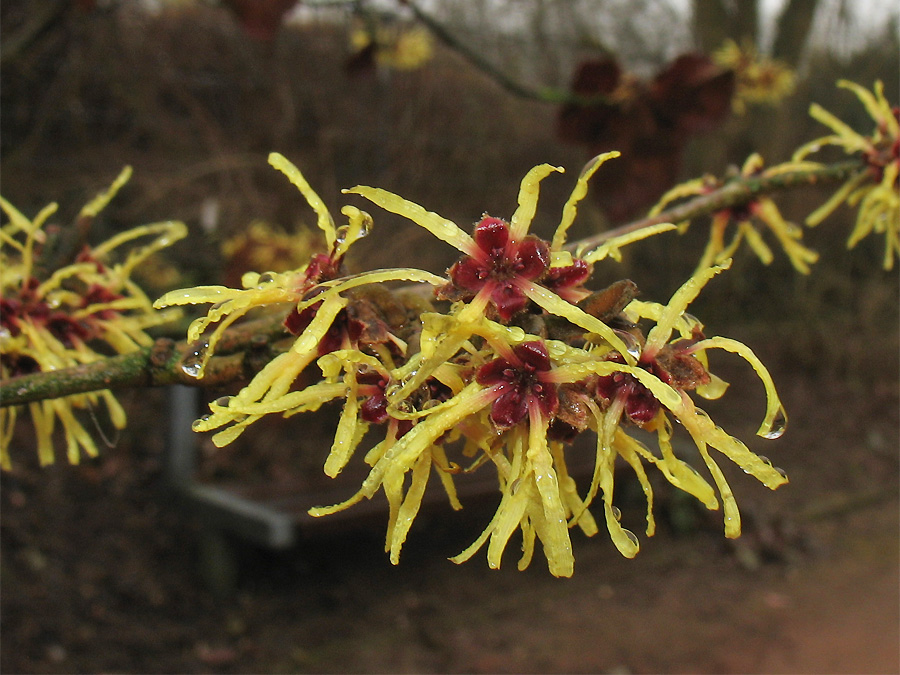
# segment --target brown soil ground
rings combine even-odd
[[[454,513],[445,507],[429,510],[414,527],[398,567],[392,567],[381,550],[384,519],[347,521],[339,528],[305,534],[297,548],[276,553],[239,545],[239,577],[231,595],[218,598],[204,588],[198,563],[201,528],[192,515],[173,507],[161,485],[162,443],[140,411],[162,403],[162,394],[155,391],[133,415],[132,423],[149,431],[130,435],[100,460],[77,468],[60,466],[44,471],[23,469],[2,479],[3,672],[319,672],[896,673],[900,651],[900,596],[898,592],[898,395],[896,378],[871,385],[863,398],[844,382],[799,376],[786,379],[783,394],[793,419],[782,440],[750,442],[789,471],[791,483],[773,494],[736,472],[729,472],[746,518],[744,537],[726,544],[718,520],[661,491],[657,507],[662,525],[655,538],[642,537],[642,551],[633,561],[621,558],[606,537],[575,537],[576,573],[568,581],[551,578],[539,556],[526,572],[517,572],[512,554],[500,571],[490,571],[480,556],[459,567],[447,560],[478,533],[490,515],[489,503]],[[746,439],[753,427],[734,402],[719,417]],[[640,503],[628,496],[627,475],[622,474],[624,519],[640,530]],[[742,409],[757,412],[759,400]]]

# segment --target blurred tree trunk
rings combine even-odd
[[[785,61],[795,66],[798,62],[807,43],[814,17],[820,0],[790,0],[787,6],[777,22],[775,38],[772,51],[772,56]]]
[[[693,24],[696,42],[703,52],[709,53],[721,46],[726,39],[733,39],[739,42],[747,38],[757,43],[759,28],[759,8],[761,3],[757,0],[739,0],[732,2],[725,0],[693,0]],[[814,16],[818,8],[819,0],[790,0],[776,22],[774,46],[772,55],[793,65],[797,64],[807,43]]]
[[[758,7],[759,3],[755,0],[738,0],[731,27],[731,38],[740,43],[747,38],[756,44],[758,41],[759,22],[758,11]]]
[[[756,0],[739,0],[735,3],[731,3],[726,0],[693,0],[693,19],[695,36],[701,51],[709,53],[720,47],[725,40],[730,38],[739,42],[745,38],[756,42],[759,28],[758,15],[758,4]]]
[[[695,39],[700,50],[706,53],[710,53],[719,47],[730,36],[731,22],[728,9],[726,5],[726,0],[694,0],[693,7],[693,19]]]

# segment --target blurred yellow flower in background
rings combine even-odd
[[[350,46],[357,56],[366,55],[381,67],[397,70],[414,70],[421,67],[433,57],[433,38],[427,29],[421,26],[380,25],[373,27],[359,27],[350,34]]]
[[[735,72],[736,85],[732,103],[734,110],[739,114],[745,113],[748,105],[768,104],[773,106],[794,92],[795,86],[795,73],[786,63],[761,55],[751,40],[744,40],[739,44],[733,40],[727,40],[712,56],[713,60],[721,66]]]

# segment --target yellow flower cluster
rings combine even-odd
[[[308,258],[317,244],[317,238],[314,232],[307,229],[289,233],[261,220],[256,220],[232,236],[223,241],[220,248],[223,257],[228,261],[226,265],[226,278],[231,275],[238,281],[245,271],[262,269],[277,272],[283,272],[296,267]]]
[[[357,52],[362,52],[368,49],[374,49],[374,59],[381,66],[397,70],[414,70],[421,67],[433,57],[433,42],[430,32],[422,27],[377,26],[373,31],[362,28],[353,31],[350,38],[351,47]]]
[[[775,202],[769,196],[760,196],[743,205],[723,209],[715,213],[711,219],[709,240],[698,265],[698,271],[715,264],[719,264],[733,256],[744,240],[765,265],[771,264],[774,256],[758,228],[760,224],[776,238],[796,270],[804,274],[810,273],[810,265],[818,261],[818,254],[802,244],[802,229],[797,225],[785,220]],[[666,193],[651,211],[650,216],[659,213],[674,201],[687,197],[705,194],[722,187],[722,183],[712,178],[703,178],[679,185]],[[746,160],[739,173],[740,178],[767,178],[783,173],[818,167],[816,163],[797,161],[784,163],[764,170],[762,157],[754,153]],[[726,233],[732,224],[734,231],[730,240],[726,242]]]
[[[857,222],[847,242],[848,248],[852,248],[861,240],[874,232],[885,236],[884,270],[892,269],[895,256],[900,256],[900,144],[900,108],[891,106],[884,95],[882,82],[876,82],[871,92],[853,82],[839,81],[838,86],[853,92],[863,105],[875,124],[874,130],[867,136],[859,133],[817,104],[813,104],[810,109],[811,116],[832,130],[833,134],[811,141],[797,150],[793,159],[800,161],[828,145],[840,147],[848,154],[861,158],[866,166],[852,177],[824,204],[807,218],[806,223],[811,226],[817,225],[844,203],[858,209]]]
[[[188,234],[184,223],[170,221],[141,226],[119,234],[93,248],[84,247],[75,261],[48,272],[43,271],[42,249],[47,238],[43,227],[59,207],[51,203],[30,220],[5,199],[0,198],[0,207],[9,221],[0,228],[0,370],[3,379],[34,372],[45,372],[97,361],[109,353],[128,353],[153,342],[144,330],[173,319],[173,312],[154,312],[150,300],[131,278],[132,271],[149,256]],[[63,430],[69,463],[78,463],[82,451],[89,456],[97,456],[97,446],[78,418],[77,411],[86,411],[94,416],[102,401],[116,430],[125,426],[125,412],[109,390],[29,403],[28,408],[36,433],[38,457],[42,465],[54,462],[53,437],[57,419]],[[9,449],[20,407],[0,407],[0,467],[11,469]],[[78,219],[94,219],[129,178],[132,170],[126,167],[110,188],[83,207]]]
[[[772,489],[788,481],[784,474],[714,423],[692,400],[689,391],[706,398],[720,397],[728,386],[708,370],[707,352],[718,348],[744,357],[764,382],[768,403],[759,434],[772,439],[781,435],[787,420],[768,372],[746,345],[721,337],[705,338],[702,324],[685,311],[707,282],[730,262],[700,270],[663,305],[634,299],[634,284],[625,280],[599,292],[585,289],[595,262],[619,255],[619,246],[675,226],[658,226],[574,255],[565,248],[566,235],[592,175],[615,152],[593,159],[579,177],[551,242],[529,234],[542,179],[562,169],[545,164],[532,169],[522,181],[516,210],[509,221],[484,214],[471,235],[450,221],[388,191],[362,186],[346,191],[411,220],[463,254],[443,277],[416,269],[388,269],[347,276],[340,262],[348,247],[368,231],[372,218],[352,206],[342,209],[349,223],[339,228],[301,173],[282,156],[273,153],[269,161],[298,187],[316,213],[329,250],[296,270],[280,274],[246,274],[241,289],[207,287],[170,292],[155,305],[210,303],[214,306],[191,326],[189,340],[199,343],[203,357],[194,367],[197,377],[223,329],[255,307],[280,307],[286,312],[285,329],[296,337],[290,349],[273,360],[236,395],[210,403],[210,414],[194,423],[198,431],[219,430],[212,440],[218,445],[228,444],[262,415],[310,412],[333,400],[344,402],[324,472],[335,477],[353,458],[365,434],[378,432],[380,440],[362,458],[371,468],[358,492],[343,503],[312,509],[311,514],[322,517],[384,493],[390,508],[385,548],[395,564],[421,504],[430,475],[434,471],[454,508],[461,508],[453,480],[493,465],[502,501],[481,535],[453,561],[464,562],[486,545],[489,566],[497,568],[515,531],[522,531],[521,569],[529,564],[539,540],[552,575],[569,577],[575,569],[569,530],[577,525],[589,537],[599,531],[590,507],[600,494],[604,524],[617,548],[629,558],[638,552],[638,537],[621,525],[613,502],[616,459],[620,457],[634,470],[647,498],[647,535],[653,535],[652,488],[644,466],[653,464],[671,484],[697,497],[709,509],[724,507],[726,537],[740,535],[740,517],[733,494],[710,450],[716,450]],[[580,490],[568,468],[578,447],[570,442],[584,431],[596,434],[591,483]],[[677,456],[672,443],[675,421],[689,433],[711,477],[711,482]],[[396,280],[434,285],[434,303],[378,289],[383,282]],[[656,437],[656,449],[649,448],[627,433],[629,427],[640,427]],[[311,380],[308,367],[315,362],[322,376]],[[645,334],[640,322],[653,324]]]
[[[735,72],[736,86],[732,102],[735,112],[742,114],[746,112],[747,105],[776,104],[793,92],[795,87],[795,74],[787,64],[761,55],[752,41],[746,40],[739,44],[733,40],[728,40],[713,55],[713,60],[721,66]]]

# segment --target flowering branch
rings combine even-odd
[[[11,378],[0,383],[0,406],[15,406],[43,400],[108,389],[115,389],[162,386],[177,384],[208,387],[220,386],[249,379],[267,363],[290,346],[278,341],[285,337],[282,315],[274,315],[234,326],[224,335],[217,348],[217,354],[210,359],[201,381],[185,372],[185,365],[193,357],[193,349],[186,341],[176,342],[169,338],[158,338],[149,346],[135,351],[64,369],[29,374]]]
[[[372,230],[373,218],[352,204],[340,209],[347,222],[340,226],[297,167],[277,152],[268,161],[298,189],[315,212],[327,246],[296,270],[243,274],[239,288],[215,285],[173,290],[151,303],[129,276],[136,264],[187,234],[183,223],[156,223],[119,234],[52,272],[37,268],[47,238],[42,227],[57,206],[51,204],[31,220],[0,198],[9,222],[0,228],[2,248],[0,339],[0,469],[12,469],[9,449],[18,415],[31,417],[42,465],[55,462],[54,425],[62,425],[70,464],[99,451],[75,413],[105,407],[114,428],[124,428],[125,412],[109,388],[186,382],[201,385],[247,382],[235,395],[218,397],[192,426],[219,447],[230,444],[263,416],[311,413],[332,402],[342,407],[323,473],[334,478],[349,464],[367,434],[384,436],[362,457],[370,471],[357,492],[342,503],[311,508],[312,516],[328,516],[383,492],[390,506],[384,549],[396,564],[433,472],[440,481],[452,508],[460,509],[454,479],[489,464],[496,472],[502,498],[494,516],[472,544],[450,560],[461,564],[486,546],[488,566],[498,569],[513,533],[521,530],[520,570],[528,566],[539,542],[552,575],[570,577],[575,566],[569,530],[577,526],[588,537],[600,530],[590,507],[596,498],[612,543],[629,559],[639,551],[639,536],[623,527],[614,501],[615,465],[620,457],[635,473],[647,502],[646,536],[656,531],[648,466],[711,510],[722,508],[725,537],[741,536],[741,518],[736,499],[718,462],[726,458],[771,490],[788,483],[786,474],[715,423],[695,399],[720,399],[730,386],[709,369],[709,351],[724,350],[747,362],[765,389],[765,410],[756,435],[771,440],[783,435],[788,419],[769,371],[748,346],[725,336],[708,336],[701,321],[686,311],[706,285],[730,266],[732,254],[744,240],[765,264],[773,258],[758,226],[776,238],[796,269],[805,274],[818,255],[801,244],[802,228],[785,221],[768,193],[817,183],[844,182],[836,194],[806,220],[814,226],[843,202],[861,207],[848,247],[873,232],[886,236],[885,269],[900,255],[900,110],[888,106],[879,82],[871,92],[847,83],[877,122],[872,136],[860,135],[819,107],[811,113],[836,133],[802,147],[792,161],[767,168],[755,153],[725,181],[706,176],[672,188],[646,218],[567,247],[567,235],[594,173],[618,151],[594,157],[578,175],[551,240],[530,233],[543,179],[563,168],[541,163],[524,175],[510,219],[484,214],[470,233],[442,216],[387,190],[362,185],[343,191],[407,219],[459,252],[458,260],[441,276],[417,268],[388,268],[350,274],[343,262],[348,249]],[[711,214],[710,239],[696,270],[664,304],[637,299],[637,284],[624,278],[599,291],[587,287],[600,260],[620,258],[620,247]],[[176,317],[183,305],[209,304],[207,312],[190,323],[185,344],[152,339],[145,330]],[[572,441],[585,432],[595,436],[594,471],[586,491],[580,490],[568,466],[582,451]],[[705,477],[676,454],[672,441],[675,432],[689,435],[706,470]],[[825,144],[841,147],[858,161],[826,166],[805,159]],[[81,212],[90,217],[106,205],[129,175],[129,169]],[[385,288],[387,281],[431,286],[431,297],[403,288]],[[635,440],[628,429],[639,426],[654,439],[655,449]]]
[[[823,165],[760,176],[737,176],[727,181],[723,186],[701,195],[693,197],[674,206],[637,220],[619,226],[573,243],[566,247],[572,250],[590,250],[608,241],[657,224],[671,222],[676,223],[688,221],[729,208],[743,206],[758,196],[805,186],[829,184],[846,181],[865,170],[865,165],[860,161],[846,161],[827,165]]]
[[[70,368],[34,373],[6,379],[0,385],[0,406],[15,406],[35,401],[106,389],[169,385],[179,383],[194,386],[211,387],[248,379],[265,363],[284,349],[275,346],[279,338],[286,337],[282,314],[228,327],[223,334],[203,378],[199,380],[184,373],[183,364],[192,352],[187,342],[175,343],[168,339],[158,339],[152,346],[133,352]],[[663,211],[569,244],[565,247],[574,252],[594,249],[610,241],[662,223],[687,221],[728,208],[739,206],[760,195],[804,186],[845,182],[865,168],[859,161],[847,161],[819,167],[790,171],[762,177],[735,177],[719,188],[687,200]]]

